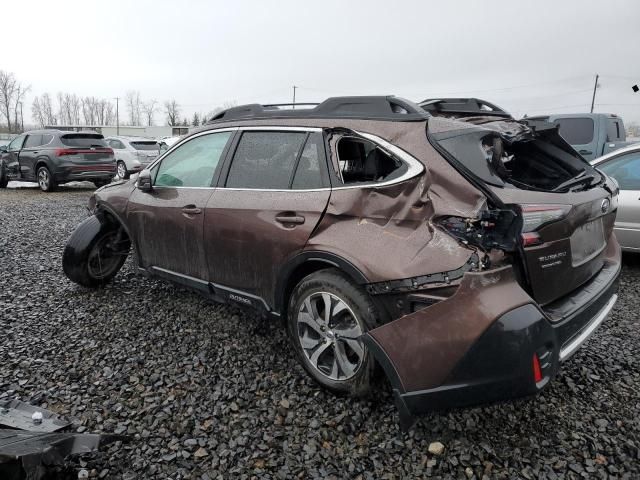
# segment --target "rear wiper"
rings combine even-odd
[[[554,192],[562,190],[569,190],[569,188],[574,186],[579,185],[586,183],[591,183],[596,177],[594,174],[586,175],[586,171],[584,171],[576,177],[562,183],[552,190]]]

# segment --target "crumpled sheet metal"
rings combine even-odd
[[[16,429],[27,430],[34,432],[53,432],[61,430],[70,425],[70,423],[52,412],[15,399],[9,399],[0,401],[0,427],[7,427]],[[42,416],[41,422],[37,423],[32,420],[32,415],[39,412]]]
[[[14,399],[0,400],[0,480],[38,480],[46,474],[48,466],[63,465],[66,456],[87,453],[97,450],[100,446],[126,437],[111,435],[64,433],[58,432],[71,424],[48,410]],[[33,413],[39,413],[42,417],[41,421],[35,423],[32,418]]]
[[[47,467],[64,464],[65,458],[70,455],[88,453],[94,451],[103,443],[109,443],[101,435],[91,434],[29,432],[7,429],[0,429],[0,478],[4,480],[24,479],[29,480],[38,480],[46,474]]]
[[[309,239],[307,248],[332,252],[353,263],[372,282],[382,281],[453,270],[464,264],[473,252],[433,227],[432,221],[441,216],[476,217],[486,204],[486,197],[455,170],[429,143],[426,134],[427,122],[395,122],[363,120],[278,119],[278,125],[331,128],[335,133],[342,129],[376,135],[408,152],[425,166],[425,172],[405,182],[384,186],[356,186],[333,191],[323,219]],[[270,125],[272,120],[251,121],[251,126]],[[380,257],[379,251],[396,251],[394,256]],[[220,126],[241,126],[247,122],[227,122]],[[332,156],[331,161],[335,169],[337,160]]]

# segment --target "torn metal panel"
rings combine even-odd
[[[0,401],[0,427],[7,427],[16,429],[27,430],[34,432],[53,432],[61,430],[70,425],[70,423],[52,412],[15,399]],[[41,414],[41,420],[33,419],[34,414]]]
[[[395,388],[402,393],[438,387],[469,349],[488,327],[503,313],[533,301],[515,280],[512,266],[506,266],[483,272],[466,272],[455,294],[443,301],[378,327],[365,334],[364,338],[367,343],[375,342],[373,350],[377,360],[385,369]]]
[[[48,467],[63,464],[67,456],[88,453],[97,450],[99,446],[109,443],[116,439],[93,434],[28,432],[6,429],[0,429],[0,477],[4,480],[38,480],[44,476]]]

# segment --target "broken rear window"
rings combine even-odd
[[[98,134],[79,134],[65,134],[60,137],[62,143],[67,146],[74,147],[105,147],[107,146],[102,135]]]

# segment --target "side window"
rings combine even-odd
[[[235,152],[227,178],[226,186],[230,188],[281,189],[288,189],[291,178],[298,154],[307,135],[306,132],[244,131]]]
[[[42,135],[37,134],[35,135],[28,135],[25,143],[23,148],[33,148],[42,145]]]
[[[19,150],[21,149],[26,136],[25,135],[21,135],[17,137],[9,144],[8,149],[10,151],[14,151]]]
[[[553,122],[559,125],[559,133],[564,139],[568,143],[572,145],[580,145],[592,143],[594,132],[594,121],[590,118],[560,118]]]
[[[337,144],[338,162],[343,183],[345,184],[366,183],[386,181],[401,176],[408,168],[406,164],[391,156],[371,141],[357,137],[342,137]]]
[[[41,144],[42,146],[47,145],[53,140],[53,135],[47,134],[43,134],[42,137],[42,142]]]
[[[325,160],[322,134],[314,132],[308,138],[298,162],[291,188],[300,190],[306,189],[323,188],[322,175],[323,164]]]
[[[618,183],[621,190],[640,190],[640,152],[636,152],[620,156],[620,157],[609,161],[598,167],[608,175],[614,178]]]
[[[111,144],[112,148],[117,149],[123,149],[125,148],[124,144],[121,141],[114,139],[112,141],[111,139]]]
[[[223,152],[232,132],[219,132],[196,137],[183,144],[162,159],[157,171],[155,182],[155,186],[184,187],[210,187]]]

